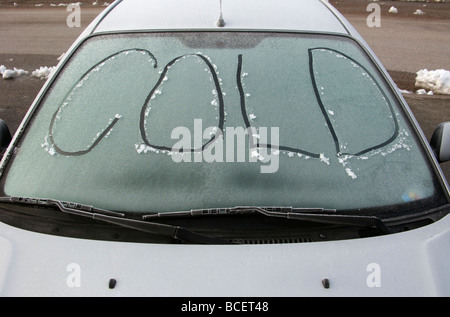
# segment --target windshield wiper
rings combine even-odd
[[[59,208],[63,212],[76,215],[90,217],[94,213],[100,213],[102,214],[120,217],[126,216],[122,213],[94,207],[93,206],[77,203],[61,201],[53,199],[40,198],[24,197],[12,196],[10,197],[0,197],[0,202],[9,202],[14,203],[35,205],[50,206],[55,206]]]
[[[124,213],[117,212],[77,203],[65,202],[53,199],[47,199],[23,197],[0,197],[0,202],[4,202],[45,206],[54,206],[64,213],[85,217],[136,230],[152,234],[165,236],[187,243],[210,244],[228,244],[233,243],[222,239],[211,237],[196,233],[182,227],[126,218]]]
[[[337,211],[335,209],[313,208],[304,208],[282,207],[267,207],[245,206],[236,206],[238,207],[220,208],[194,209],[187,211],[182,211],[168,212],[148,214],[143,216],[144,219],[157,218],[175,217],[196,216],[213,215],[222,214],[243,214],[260,213],[269,216],[277,216],[285,218],[289,218],[289,216],[293,214],[306,213],[334,213]]]
[[[250,214],[255,213],[264,215],[270,217],[274,217],[328,224],[353,226],[367,228],[376,228],[381,232],[385,234],[393,232],[385,224],[382,219],[372,216],[351,215],[337,214],[335,209],[313,208],[272,207],[244,206],[236,206],[238,207],[224,208],[197,209],[186,211],[159,213],[144,215],[142,219],[148,219],[174,217],[199,216],[233,214]]]

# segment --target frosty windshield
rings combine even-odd
[[[195,32],[123,35],[107,35],[92,37],[82,45],[58,75],[42,102],[13,159],[4,188],[6,195],[51,198],[82,203],[113,210],[148,213],[245,205],[311,207],[354,209],[398,205],[431,198],[435,193],[434,180],[419,146],[387,84],[360,47],[346,37],[271,33]]]

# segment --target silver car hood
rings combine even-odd
[[[450,217],[447,216],[436,223],[410,231],[377,237],[338,241],[264,245],[176,245],[112,242],[67,238],[30,232],[0,223],[0,296],[241,296],[446,296],[450,296],[450,272],[447,267],[450,262]],[[117,281],[114,288],[108,287],[111,279]],[[329,288],[323,286],[323,279],[329,279]]]

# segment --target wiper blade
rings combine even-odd
[[[144,219],[159,218],[174,217],[197,216],[201,216],[223,214],[245,214],[260,213],[269,216],[277,216],[285,218],[289,218],[289,216],[293,214],[304,213],[334,213],[337,211],[335,209],[313,208],[304,208],[282,207],[266,207],[244,206],[236,206],[238,207],[220,208],[194,209],[187,211],[182,211],[168,212],[148,214],[143,216]]]
[[[12,196],[10,197],[0,197],[0,202],[7,202],[28,204],[32,205],[55,206],[59,208],[63,212],[76,215],[90,217],[94,213],[98,213],[115,216],[122,217],[126,216],[122,213],[94,207],[90,205],[62,201],[51,199]]]
[[[53,199],[49,199],[22,197],[0,197],[0,202],[20,203],[47,206],[56,206],[60,211],[64,213],[86,217],[97,220],[148,233],[165,236],[187,243],[212,244],[228,244],[233,243],[222,239],[211,237],[196,233],[182,227],[145,221],[125,218],[125,214],[95,207],[71,202],[65,202]]]
[[[151,214],[143,216],[144,219],[160,218],[164,217],[199,216],[225,214],[247,214],[258,213],[270,217],[274,217],[328,224],[342,225],[346,225],[367,228],[377,228],[383,233],[392,233],[391,229],[386,226],[382,219],[374,216],[349,215],[337,214],[335,209],[313,208],[272,207],[243,206],[236,206],[238,207],[224,208],[200,209],[196,209],[189,211],[172,212]]]

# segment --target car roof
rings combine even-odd
[[[349,34],[356,33],[340,13],[336,10],[325,0],[188,0],[118,0],[111,4],[86,30],[91,34],[111,32],[154,30],[268,30],[274,31],[279,30]],[[218,27],[217,22],[221,14],[225,23],[224,27]]]

